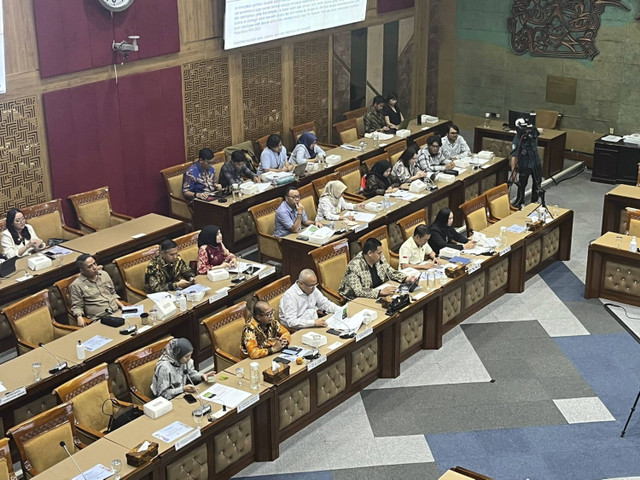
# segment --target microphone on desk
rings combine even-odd
[[[211,405],[205,404],[201,397],[196,393],[196,397],[199,401],[201,407],[197,407],[194,411],[201,411],[203,416],[208,413],[211,412]],[[186,363],[183,367],[183,372],[190,384],[196,388],[196,387],[191,378],[188,372],[188,367]]]
[[[45,347],[44,343],[40,342],[39,345],[41,347],[55,359],[58,363],[53,368],[49,369],[49,374],[54,374],[62,371],[68,367],[68,366],[67,362],[62,362],[58,357]]]
[[[64,441],[60,441],[60,446],[64,449],[66,453],[72,461],[80,473],[82,477],[86,480],[86,478],[83,472],[69,451]]]
[[[119,329],[119,333],[122,335],[137,335],[137,328],[139,328],[135,325],[131,325],[127,319],[126,317],[123,317],[124,320],[127,326],[127,327],[120,330]]]

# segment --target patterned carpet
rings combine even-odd
[[[458,464],[500,480],[595,480],[640,477],[640,412],[634,417],[624,439],[619,436],[640,387],[640,346],[605,312],[600,301],[583,299],[587,242],[599,236],[603,195],[613,187],[589,182],[589,174],[583,173],[547,190],[547,201],[575,210],[575,219],[571,261],[554,264],[527,282],[525,293],[505,295],[447,334],[439,351],[421,351],[403,363],[399,378],[379,380],[282,444],[278,460],[250,465],[235,478],[281,480],[436,479],[447,469]]]

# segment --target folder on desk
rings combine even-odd
[[[464,265],[466,265],[471,262],[471,260],[467,258],[458,256],[454,256],[456,257],[452,257],[449,261],[452,263],[456,263]]]

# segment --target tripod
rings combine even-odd
[[[640,398],[640,390],[631,409],[630,413],[623,429],[621,433],[621,437],[624,437],[625,434],[630,421],[633,414]]]

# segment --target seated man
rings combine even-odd
[[[413,236],[405,241],[400,248],[399,253],[399,268],[403,269],[409,267],[420,270],[426,270],[433,267],[438,264],[435,252],[434,253],[428,243],[430,236],[429,228],[423,224],[415,228]],[[427,258],[429,261],[423,264]]]
[[[183,175],[183,188],[182,192],[185,199],[191,201],[197,198],[206,200],[213,192],[222,188],[220,184],[215,182],[215,171],[212,165],[214,156],[213,152],[209,148],[204,148],[199,151],[199,159],[190,166],[185,171]]]
[[[425,146],[420,149],[418,153],[418,167],[429,174],[432,173],[446,170],[455,166],[441,149],[442,141],[440,137],[436,135],[432,135],[427,140]]]
[[[442,145],[441,149],[444,155],[446,155],[450,160],[460,159],[472,154],[467,143],[463,137],[459,135],[459,127],[453,124],[449,128],[446,136],[442,140]]]
[[[369,110],[363,117],[365,133],[380,132],[387,132],[389,129],[386,124],[383,112],[382,113],[385,103],[385,98],[381,96],[376,96],[373,101],[373,103]]]
[[[177,245],[172,239],[165,239],[160,244],[160,250],[159,254],[151,260],[147,266],[145,273],[145,292],[152,293],[166,291],[172,291],[185,288],[193,284],[195,279],[195,275],[189,268],[184,261],[179,255]]]
[[[69,287],[72,314],[76,317],[78,326],[85,326],[85,319],[94,320],[106,314],[111,314],[119,309],[124,308],[115,289],[113,282],[109,274],[101,268],[90,254],[80,254],[75,262],[80,272],[80,276],[73,281]]]
[[[241,348],[243,352],[251,358],[255,359],[264,357],[280,351],[287,347],[291,339],[290,334],[287,329],[274,319],[274,310],[266,301],[257,301],[253,308],[253,319],[248,319],[245,324],[242,334],[241,341]]]
[[[280,301],[279,310],[280,321],[285,327],[296,329],[315,327],[322,327],[326,326],[326,322],[322,319],[318,318],[318,310],[328,313],[333,313],[340,307],[329,300],[317,287],[318,282],[316,274],[310,269],[304,269],[300,273],[297,281],[285,292]]]
[[[414,282],[417,278],[413,276],[408,277],[404,273],[394,270],[383,257],[382,244],[378,239],[370,238],[365,243],[361,252],[356,255],[348,264],[344,277],[339,287],[339,293],[348,300],[352,300],[357,297],[376,298],[393,294],[397,288],[390,286],[385,287],[379,290],[375,288],[389,280],[399,282]]]
[[[300,203],[300,195],[297,187],[290,185],[285,190],[284,200],[281,205],[276,209],[275,220],[274,236],[279,237],[283,237],[291,233],[296,233],[300,231],[302,227],[306,227],[316,223],[319,227],[323,227],[319,222],[315,222],[308,219],[304,208]]]
[[[248,168],[245,162],[246,158],[244,152],[237,150],[231,154],[231,159],[222,166],[220,172],[220,182],[223,187],[229,187],[234,184],[240,184],[246,179],[251,180],[256,183],[260,182],[260,178]]]

